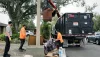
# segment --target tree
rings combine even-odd
[[[29,22],[30,23],[26,24],[27,30],[32,30],[32,32],[35,28],[35,23],[34,25],[33,20],[29,20]]]
[[[32,19],[36,13],[36,4],[32,4],[32,0],[5,0],[7,1],[3,0],[0,0],[0,5],[3,9],[4,7],[7,12],[11,20],[12,22],[13,20],[13,24],[14,30],[15,28],[17,32],[18,30],[19,24],[23,24],[23,22],[28,22],[28,19]]]
[[[86,5],[85,6],[85,12],[93,12],[93,10],[98,6],[95,2],[92,6]]]
[[[100,14],[94,14],[94,19],[93,17],[94,25],[94,30],[96,31],[100,31]]]

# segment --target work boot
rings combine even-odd
[[[22,48],[23,51],[27,51],[26,50]]]
[[[23,52],[23,50],[21,49],[18,50],[21,52]]]
[[[8,54],[7,55],[3,55],[3,57],[10,57],[12,55]]]

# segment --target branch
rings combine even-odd
[[[75,1],[69,2],[66,4],[64,5],[72,4],[76,2],[79,2],[77,1],[73,0]],[[66,0],[66,2],[67,2],[67,1]]]
[[[16,14],[17,14],[19,10],[20,10],[22,6],[25,2],[30,1],[28,0],[20,0],[17,4],[16,8],[15,9]]]
[[[7,1],[6,3],[0,0],[1,5],[2,4],[1,6],[0,7],[2,7],[2,5],[4,6],[7,6]],[[6,7],[3,7],[4,8]]]
[[[29,13],[29,11],[30,9],[36,6],[32,5],[22,14],[21,18],[23,18],[23,16],[31,15]],[[34,10],[34,9],[33,8],[33,10]],[[31,11],[31,13],[32,13],[32,12]],[[29,14],[26,14],[27,13]]]

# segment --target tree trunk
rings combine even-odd
[[[12,20],[13,24],[13,33],[18,33],[19,31],[19,26],[18,22],[13,22]]]

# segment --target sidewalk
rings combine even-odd
[[[25,55],[31,55],[33,57],[44,57],[44,50],[43,46],[41,46],[37,48],[35,47],[37,46],[28,46],[25,42],[24,48],[27,50],[24,52],[19,52],[18,47],[19,49],[19,44],[11,44],[11,48],[10,49],[9,54],[11,54],[11,57],[25,57]],[[0,43],[0,57],[3,57],[4,47],[5,47],[5,43]]]

